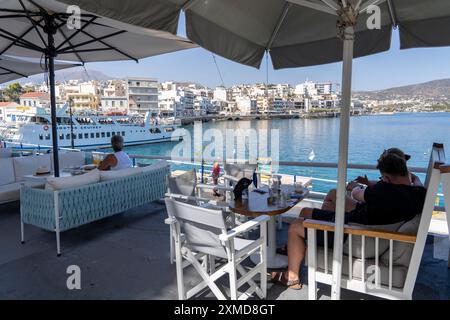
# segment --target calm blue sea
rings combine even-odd
[[[441,142],[450,149],[450,113],[411,113],[405,114],[366,116],[352,117],[350,129],[349,163],[375,164],[379,155],[384,149],[397,146],[412,156],[409,166],[427,167],[430,149],[433,142]],[[203,123],[203,129],[216,128],[223,132],[227,129],[251,128],[260,129],[279,129],[280,143],[280,161],[307,161],[312,149],[315,155],[314,162],[337,162],[338,157],[339,123],[339,118],[322,119],[259,120],[251,121],[224,121]],[[337,170],[332,169],[287,167],[280,167],[279,172],[335,180],[337,176]],[[129,154],[157,155],[170,156],[172,149],[177,143],[165,143],[145,145],[125,148]],[[314,190],[325,191],[334,186],[333,183],[314,182]],[[361,170],[349,170],[349,179],[361,174]],[[379,177],[379,173],[374,171],[368,171],[368,176],[375,179]],[[192,132],[194,126],[186,126],[187,131]]]

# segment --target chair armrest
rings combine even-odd
[[[165,196],[171,198],[175,199],[188,200],[194,201],[207,202],[211,201],[211,199],[197,197],[191,196],[187,196],[179,194],[166,193]]]
[[[388,240],[392,240],[409,243],[416,243],[416,235],[384,230],[370,229],[358,226],[344,225],[344,233],[353,235],[370,237],[383,239]],[[305,228],[314,229],[324,231],[335,231],[335,224],[331,222],[321,221],[320,220],[306,219],[303,224]]]
[[[230,230],[229,230],[227,234],[221,234],[218,238],[222,241],[227,241],[241,234],[259,226],[260,225],[267,222],[270,218],[269,216],[265,215],[261,215],[234,228]]]
[[[171,217],[167,218],[164,220],[165,224],[170,225],[171,225],[175,224],[177,220],[174,218],[169,218]]]
[[[226,180],[230,180],[236,182],[240,181],[239,180],[239,179],[233,176],[227,175],[223,175],[223,178]]]
[[[233,188],[224,186],[222,185],[217,185],[203,184],[200,184],[196,185],[196,188],[201,189],[213,189],[229,191],[233,191]]]

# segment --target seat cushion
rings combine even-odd
[[[0,158],[0,187],[1,185],[5,185],[16,182],[15,181],[14,168],[13,162],[13,158]]]
[[[169,193],[174,194],[180,194],[186,196],[196,196],[196,170],[192,169],[178,176],[174,177],[167,177]]]
[[[362,227],[366,229],[378,230],[389,231],[396,231],[402,226],[404,222],[394,223],[396,224],[382,225],[363,225],[352,223],[348,225],[354,226],[358,226]],[[375,258],[376,255],[375,250],[375,238],[369,237],[365,237],[365,259]],[[362,258],[362,237],[353,235],[352,238],[352,257]],[[379,256],[386,252],[389,247],[389,240],[379,239]],[[347,256],[349,253],[349,245],[350,237],[348,237],[344,243],[343,251]]]
[[[85,165],[85,153],[83,152],[60,152],[59,155],[59,163],[60,169],[75,167],[79,167]],[[53,154],[51,157],[51,161],[52,171],[53,169]]]
[[[163,168],[169,166],[168,162],[166,160],[163,160],[159,161],[150,165],[139,168],[141,169],[141,172],[147,172]]]
[[[20,200],[20,188],[22,184],[33,187],[42,187],[43,185],[42,183],[36,182],[17,182],[9,184],[0,186],[0,204],[16,201]]]
[[[405,266],[394,264],[392,274],[392,286],[396,288],[403,288],[406,278],[408,270]],[[362,259],[356,258],[352,258],[352,279],[362,280],[363,264]],[[380,283],[385,286],[389,286],[389,265],[385,263],[380,259],[379,260]],[[371,276],[374,284],[375,282],[375,276],[374,278],[375,270],[375,259],[365,259],[364,268],[365,280],[369,279]],[[325,262],[324,264],[325,250],[322,248],[318,248],[317,255],[317,267],[318,271],[323,272],[325,271]],[[349,257],[344,254],[342,262],[342,273],[347,279],[349,276]],[[328,266],[328,273],[331,274],[333,258],[333,250],[328,248],[328,258],[327,262]]]
[[[408,267],[410,262],[414,247],[414,244],[401,242],[397,241],[394,241],[393,248],[393,263],[399,265],[403,266]],[[417,234],[420,223],[421,215],[418,215],[411,220],[403,224],[397,231],[401,233],[410,234]],[[385,263],[389,263],[389,250],[381,256],[381,260]]]
[[[108,181],[120,178],[122,178],[137,175],[142,173],[141,168],[135,167],[131,167],[133,168],[130,168],[119,170],[104,171],[100,171],[100,181]]]
[[[45,186],[46,190],[62,190],[66,189],[79,187],[91,184],[100,182],[100,174],[98,170],[94,170],[85,174],[74,176],[65,177],[51,178],[47,179],[47,182]]]
[[[25,181],[24,175],[30,175],[35,174],[39,167],[47,167],[51,171],[51,154],[46,154],[44,155],[29,156],[19,157],[13,158],[15,177],[17,182],[21,181]]]
[[[8,158],[12,157],[12,149],[10,148],[0,148],[0,158]]]

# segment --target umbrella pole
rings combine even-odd
[[[341,110],[340,115],[339,159],[338,160],[338,179],[336,205],[335,230],[334,241],[332,275],[332,287],[331,297],[334,301],[340,299],[341,280],[343,245],[343,235],[345,212],[345,202],[347,174],[349,131],[351,96],[352,65],[354,41],[354,26],[347,26],[345,29],[343,43],[343,59],[342,82]]]
[[[55,69],[54,62],[55,54],[56,50],[54,44],[54,35],[56,32],[56,28],[54,18],[49,15],[45,17],[45,23],[44,32],[46,32],[48,37],[48,43],[46,55],[47,55],[49,67],[48,69],[49,77],[50,103],[51,115],[51,120],[52,124],[51,127],[52,133],[53,155],[53,160],[54,176],[59,178],[59,165],[58,146],[57,125],[56,108],[55,85]]]

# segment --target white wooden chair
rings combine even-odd
[[[215,281],[228,273],[230,286],[230,296],[231,300],[246,299],[255,293],[263,300],[266,296],[267,287],[266,262],[266,222],[270,220],[268,216],[261,216],[230,230],[226,228],[225,218],[222,211],[203,208],[166,198],[166,206],[169,218],[165,221],[173,227],[173,237],[175,245],[178,293],[180,300],[188,299],[202,291],[208,287],[218,299],[225,300],[226,296],[219,288]],[[203,279],[189,291],[185,290],[183,275],[183,269],[191,264]],[[248,271],[240,264],[252,254],[260,254],[260,263]],[[255,228],[260,228],[260,237],[255,240],[240,239],[238,235]],[[245,283],[248,287],[242,294],[238,291]],[[260,279],[259,287],[253,279],[258,275]],[[219,258],[219,265],[216,265],[216,258]],[[220,259],[225,262],[220,266]],[[204,259],[203,263],[199,262]]]
[[[389,299],[411,299],[426,240],[441,176],[445,176],[444,181],[444,189],[448,191],[450,187],[450,168],[442,165],[446,162],[442,144],[434,144],[424,185],[428,188],[422,214],[396,228],[395,231],[382,230],[373,226],[345,226],[344,232],[348,237],[344,244],[344,255],[342,261],[342,270],[341,287],[354,291]],[[326,244],[329,237],[328,233],[334,231],[334,224],[315,220],[305,220],[304,225],[308,233],[308,277],[309,299],[317,299],[317,282],[332,285],[332,268],[333,254],[332,249],[328,249]],[[323,248],[316,245],[317,231],[323,232],[325,245]],[[449,203],[446,208],[450,208]]]
[[[197,182],[197,177],[196,170],[194,169],[175,177],[169,176],[167,178],[167,190],[166,197],[179,201],[206,208],[218,209],[228,211],[228,207],[226,203],[201,196],[199,190],[203,188],[206,189],[212,189],[213,185],[199,184]],[[173,229],[171,225],[170,232],[170,260],[172,264],[175,260],[174,246],[173,237]],[[234,221],[234,216],[230,213],[231,217],[229,218]],[[218,186],[226,190],[230,190],[222,186]]]

